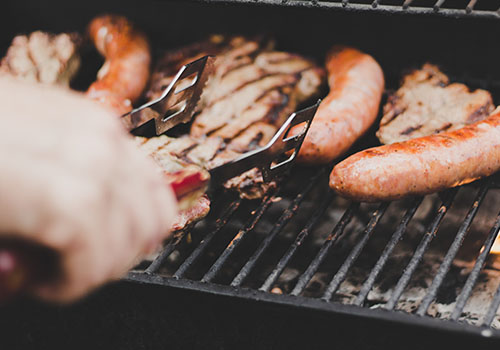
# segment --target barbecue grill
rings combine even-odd
[[[209,216],[163,247],[159,253],[135,267],[122,282],[105,288],[81,303],[67,308],[55,308],[32,301],[22,301],[5,308],[1,322],[11,332],[1,341],[19,346],[43,343],[128,348],[156,347],[187,348],[202,346],[210,348],[257,347],[269,348],[291,346],[358,348],[401,347],[417,348],[432,344],[485,346],[500,343],[500,273],[496,257],[489,252],[500,229],[500,197],[497,176],[430,196],[388,203],[366,204],[346,201],[328,190],[327,179],[332,165],[319,168],[294,167],[291,174],[261,200],[243,200],[230,193],[215,193]],[[3,26],[0,47],[6,47],[15,33],[39,29],[55,31],[81,30],[93,15],[106,11],[126,14],[149,34],[156,48],[168,48],[198,39],[207,33],[220,32],[251,34],[266,32],[276,37],[279,48],[315,57],[320,63],[331,43],[343,43],[357,47],[373,55],[382,64],[389,89],[396,89],[403,71],[428,61],[440,65],[453,80],[491,91],[498,105],[500,93],[500,50],[496,44],[500,10],[500,1],[386,0],[335,1],[277,0],[129,1],[71,3],[56,1],[45,4],[25,0],[7,4],[8,10],[0,14]],[[376,144],[373,130],[354,147],[353,151]]]

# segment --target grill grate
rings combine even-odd
[[[414,312],[407,312],[405,322],[419,322],[417,316],[428,315],[429,307],[435,302],[456,257],[488,193],[496,188],[491,178],[469,185],[445,191],[434,199],[437,203],[417,246],[399,277],[390,288],[392,294],[380,308],[390,311],[386,313],[372,309],[367,301],[388,263],[399,242],[410,234],[408,228],[427,198],[415,198],[408,201],[400,217],[372,268],[364,272],[359,290],[349,305],[339,300],[340,290],[370,241],[378,238],[387,225],[382,219],[400,202],[381,203],[377,206],[344,201],[342,213],[336,220],[331,220],[331,212],[341,200],[331,191],[325,192],[328,170],[324,168],[319,171],[299,168],[288,181],[259,201],[225,198],[222,194],[214,202],[215,207],[209,217],[195,226],[188,235],[167,245],[145,270],[135,269],[127,276],[130,280],[198,290],[214,293],[336,311],[338,307],[353,307],[364,316],[393,319],[402,312],[394,313],[415,272],[421,264],[449,211],[461,191],[471,193],[472,202],[447,249],[430,285]],[[480,323],[473,326],[462,322],[461,318],[485,265],[494,241],[500,229],[500,213],[483,241],[482,247],[464,284],[456,299],[453,310],[447,320],[431,326],[471,332],[500,338],[500,331],[492,328],[500,302],[500,278],[496,282],[498,286]],[[334,274],[324,288],[311,297],[308,288],[324,267]],[[324,228],[325,222],[330,229],[316,252],[305,247],[318,239],[316,232],[318,227]],[[330,261],[333,256],[341,256],[346,252],[339,267],[334,269]],[[298,274],[290,280],[287,270],[291,265],[300,266]],[[296,184],[304,184],[304,177],[309,179],[297,193],[293,194]],[[363,217],[366,224],[362,227],[352,224]],[[307,211],[299,225],[296,218]],[[289,292],[282,286],[289,283]],[[282,239],[289,235],[286,245]]]
[[[281,6],[309,7],[313,8],[340,9],[355,11],[364,11],[388,13],[427,14],[432,14],[453,17],[465,17],[500,18],[500,2],[488,0],[386,0],[197,0],[210,3],[245,3]]]
[[[497,311],[500,305],[500,271],[492,281],[491,290],[478,319],[468,319],[468,313],[478,287],[484,285],[485,270],[491,271],[491,247],[500,229],[500,201],[495,202],[486,225],[482,224],[479,234],[477,226],[482,217],[481,213],[491,205],[490,197],[495,195],[498,185],[492,178],[435,195],[395,202],[373,205],[345,201],[328,190],[327,179],[331,167],[319,169],[295,169],[291,177],[263,199],[254,201],[238,199],[228,194],[217,194],[209,217],[193,226],[183,238],[169,243],[153,261],[144,263],[128,275],[128,280],[222,295],[315,309],[342,314],[456,331],[500,338],[500,316]],[[395,13],[423,13],[459,17],[473,16],[499,18],[500,0],[496,5],[485,1],[408,1],[398,0],[360,1],[204,0],[208,2],[252,3]],[[457,69],[460,75],[452,76],[452,80],[463,81],[472,87],[485,88],[500,96],[499,81],[488,72],[488,79],[463,69]],[[423,274],[427,277],[421,293],[414,298],[412,308],[408,307],[408,295]],[[457,261],[463,261],[464,248],[470,249],[466,267],[457,273]],[[433,266],[429,268],[429,256],[440,250],[433,257]],[[393,69],[393,77],[400,74],[398,67]],[[440,315],[444,309],[437,306],[446,304],[446,314]],[[443,239],[443,231],[449,232],[449,238]],[[457,208],[462,208],[458,216],[454,214]]]

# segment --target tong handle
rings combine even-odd
[[[129,132],[154,118],[155,124],[156,134],[159,135],[179,124],[189,122],[194,114],[198,102],[201,96],[204,87],[213,68],[213,64],[214,56],[204,56],[181,67],[171,82],[163,92],[160,97],[137,108],[122,116],[121,120]],[[194,76],[188,86],[184,86],[185,79]],[[177,110],[169,114],[173,108],[179,106]]]
[[[255,167],[260,168],[265,182],[268,182],[289,170],[300,149],[311,124],[317,109],[321,101],[319,99],[316,104],[291,114],[285,122],[269,142],[264,146],[256,150],[250,151],[231,161],[214,168],[210,170],[211,182],[211,186],[218,185]],[[304,128],[299,133],[289,136],[289,133],[292,128],[305,122]],[[283,160],[282,158],[293,149],[293,153]]]

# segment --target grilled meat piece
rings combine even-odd
[[[300,104],[318,95],[325,79],[325,72],[311,61],[297,55],[285,52],[273,51],[271,43],[260,38],[250,39],[239,37],[212,36],[209,40],[166,54],[160,61],[152,76],[151,87],[147,95],[151,99],[157,98],[171,81],[178,68],[189,61],[207,54],[216,55],[213,72],[207,83],[198,105],[198,111],[191,127],[189,141],[183,137],[181,142],[195,142],[196,146],[190,144],[190,148],[177,149],[173,152],[183,159],[192,161],[209,169],[231,160],[244,153],[262,146],[267,143],[290,114],[297,110]],[[225,186],[239,191],[243,198],[259,198],[274,184],[264,184],[259,170],[252,170],[230,180]]]
[[[204,173],[205,170],[191,162],[187,162],[172,154],[170,149],[175,148],[182,151],[184,150],[183,145],[189,147],[189,138],[185,137],[180,139],[170,138],[166,136],[161,136],[148,139],[141,137],[136,137],[135,139],[140,148],[149,156],[151,156],[163,170],[168,182],[173,184],[182,172],[190,171]],[[176,220],[173,225],[172,230],[179,231],[183,229],[188,225],[201,219],[207,215],[210,209],[210,203],[206,195],[198,196],[194,194],[189,208],[181,209]]]
[[[425,64],[422,68],[404,76],[402,87],[389,97],[388,101],[384,108],[384,113],[377,136],[383,145],[457,129],[485,118],[495,109],[490,93],[479,89],[472,92],[465,85],[458,83],[449,83],[449,78],[435,66],[430,64]]]
[[[80,58],[78,52],[80,44],[80,37],[76,34],[67,34],[65,33],[56,35],[38,31],[36,31],[28,35],[20,35],[15,37],[5,56],[0,63],[0,74],[7,74],[31,82],[38,82],[46,84],[58,84],[67,86],[78,70],[80,63]]]
[[[500,170],[500,107],[485,119],[456,130],[431,135],[402,142],[367,149],[352,155],[335,166],[330,176],[330,187],[344,197],[355,200],[373,202],[395,200],[414,195],[420,196],[469,183],[478,179],[489,176]]]

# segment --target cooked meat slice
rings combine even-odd
[[[194,172],[207,173],[204,169],[193,163],[189,163],[172,154],[168,149],[171,144],[180,144],[179,140],[162,135],[158,137],[148,138],[136,137],[135,139],[140,148],[148,155],[152,157],[163,170],[164,174],[167,179],[168,183],[176,182],[182,174],[190,171]],[[172,228],[175,232],[181,230],[189,224],[201,219],[208,214],[210,207],[209,199],[205,195],[190,199],[191,204],[189,208],[180,211],[178,216]],[[182,139],[189,139],[188,136]]]
[[[297,79],[294,75],[284,74],[267,76],[255,82],[250,83],[229,95],[225,98],[216,102],[212,105],[208,106],[202,110],[193,123],[191,129],[191,136],[196,137],[207,135],[220,128],[231,123],[236,117],[241,115],[244,111],[253,106],[254,108],[261,97],[268,92],[277,89],[296,83]]]
[[[270,43],[258,38],[228,37],[218,36],[179,51],[188,55],[189,59],[177,53],[167,53],[161,60],[153,76],[148,97],[154,98],[160,95],[180,66],[195,58],[208,54],[216,54],[214,69],[203,92],[189,135],[197,144],[182,151],[170,143],[167,150],[185,161],[196,163],[209,169],[232,160],[246,152],[264,145],[270,140],[289,115],[295,111],[299,105],[318,95],[325,78],[324,71],[312,62],[298,55],[285,52],[272,51]],[[272,184],[264,184],[260,171],[255,168],[228,182],[225,186],[239,191],[241,196],[247,198],[255,198],[263,195]]]
[[[231,70],[244,65],[251,63],[251,58],[257,50],[268,49],[272,47],[272,43],[261,38],[248,39],[238,36],[232,37],[228,37],[220,35],[211,35],[208,40],[195,43],[178,49],[165,52],[159,61],[152,75],[151,82],[151,86],[146,96],[151,100],[160,96],[162,91],[168,86],[176,73],[181,66],[206,55],[216,55],[216,60],[214,70],[214,76],[222,77]],[[204,91],[217,90],[219,84],[209,82]],[[203,104],[203,97],[200,103]],[[212,76],[211,80],[216,79]]]
[[[185,228],[190,224],[195,222],[201,219],[207,215],[210,209],[210,201],[206,196],[202,196],[189,208],[185,210],[180,211],[172,227],[172,231],[179,231]]]
[[[48,84],[53,84],[68,85],[70,81],[76,73],[80,64],[80,58],[78,53],[78,49],[80,44],[80,37],[76,34],[67,34],[65,33],[56,35],[38,31],[36,31],[28,35],[20,35],[15,37],[5,56],[0,63],[0,73],[4,74],[8,74],[30,82],[38,82]]]
[[[224,185],[224,187],[231,190],[235,190],[239,192],[241,197],[247,199],[255,199],[263,197],[270,189],[275,187],[276,183],[274,181],[268,182],[264,182],[261,171],[256,168],[254,168],[228,181]]]
[[[226,149],[232,151],[240,153],[244,153],[250,150],[254,150],[267,144],[272,138],[276,132],[276,128],[273,126],[264,122],[259,122],[250,126],[240,134],[234,138],[227,144]]]
[[[208,162],[212,160],[216,155],[218,151],[224,147],[224,143],[222,139],[218,137],[210,137],[205,139],[202,143],[193,148],[186,154],[185,158],[189,161],[204,167],[208,167]]]
[[[384,107],[384,113],[377,136],[382,143],[387,144],[403,141],[432,134],[461,128],[466,125],[483,119],[489,115],[494,109],[492,98],[489,92],[479,89],[472,92],[465,85],[458,83],[449,83],[449,78],[435,66],[430,64],[426,64],[420,69],[412,72],[404,77],[402,87],[390,96],[387,103]]]
[[[258,102],[239,114],[235,116],[233,120],[211,134],[211,136],[218,136],[226,140],[229,140],[234,138],[255,123],[266,121],[275,131],[277,129],[274,125],[278,120],[281,124],[293,111],[291,108],[287,108],[289,104],[288,95],[278,90],[271,90],[262,97]]]

